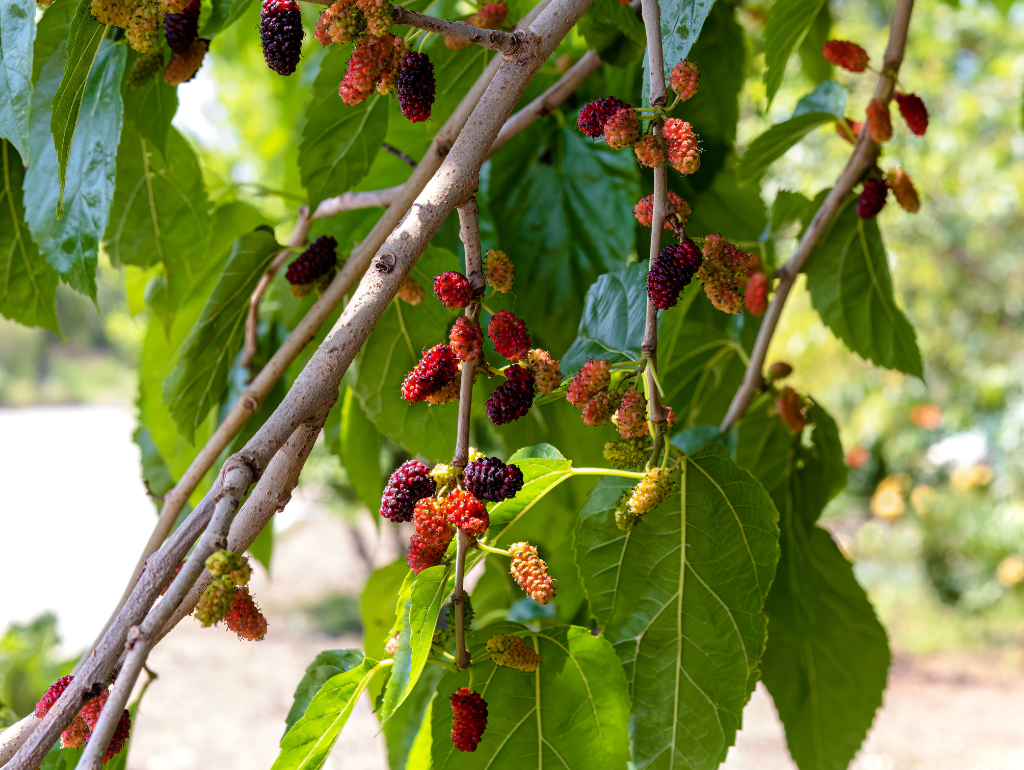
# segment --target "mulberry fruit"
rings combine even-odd
[[[827,40],[822,47],[822,52],[825,59],[834,65],[839,66],[852,72],[863,72],[866,68],[869,58],[864,48],[852,42],[837,40]]]
[[[452,271],[436,276],[434,280],[434,289],[435,295],[447,308],[460,309],[467,307],[472,300],[473,292],[468,280],[461,272]]]
[[[597,393],[588,400],[582,411],[582,418],[585,425],[592,426],[597,426],[609,421],[617,408],[622,395],[616,390],[605,389]]]
[[[626,491],[619,499],[614,514],[615,522],[618,529],[628,532],[634,528],[641,520],[641,515],[630,511],[628,505],[630,493]]]
[[[872,99],[866,108],[868,131],[873,141],[879,144],[889,141],[892,136],[892,127],[890,113],[888,104],[879,99]]]
[[[463,316],[457,319],[449,334],[450,346],[457,358],[461,361],[478,361],[482,356],[482,342],[483,336],[481,328],[477,322],[467,317]]]
[[[447,517],[447,510],[445,502],[435,497],[427,497],[418,501],[414,508],[413,520],[416,532],[425,543],[443,545],[447,547],[455,534]]]
[[[776,400],[776,410],[783,423],[791,430],[798,433],[806,426],[807,422],[803,401],[793,388],[786,386],[779,393]]]
[[[320,236],[297,258],[289,265],[285,277],[292,288],[292,294],[298,298],[306,298],[319,283],[328,283],[333,277],[337,262],[337,240],[330,236]]]
[[[628,499],[628,509],[631,513],[640,516],[654,509],[669,496],[674,485],[673,471],[664,468],[656,467],[649,471],[645,477],[633,488]]]
[[[584,406],[596,393],[610,386],[610,363],[604,359],[593,358],[588,360],[571,381],[568,387],[566,399],[577,408]]]
[[[393,15],[392,4],[390,0],[355,0],[356,6],[363,12],[369,34],[378,38],[382,38],[388,35],[393,24]]]
[[[426,54],[411,52],[406,54],[401,63],[397,79],[397,92],[403,116],[411,122],[424,122],[430,117],[436,89],[433,66]]]
[[[490,29],[495,30],[500,29],[507,17],[509,12],[508,5],[503,2],[486,4],[475,14],[467,20],[469,24],[482,29]]]
[[[443,559],[447,546],[436,543],[427,542],[417,534],[413,534],[410,540],[407,556],[407,562],[411,571],[417,574],[428,568],[439,565]]]
[[[748,312],[755,316],[761,317],[767,309],[768,277],[763,273],[756,273],[750,279],[746,287],[744,297],[744,304]]]
[[[525,672],[535,672],[540,664],[541,660],[539,655],[530,643],[519,637],[501,634],[491,637],[486,643],[486,648],[491,654],[491,658],[497,666],[508,667]]]
[[[444,501],[447,517],[450,522],[467,534],[476,537],[483,535],[489,526],[489,516],[484,504],[471,493],[462,490],[456,489],[447,496]]]
[[[604,136],[609,147],[618,150],[632,145],[640,141],[640,123],[636,113],[631,107],[621,109],[607,120],[604,127]]]
[[[76,749],[82,747],[91,733],[90,728],[80,714],[75,714],[69,726],[62,732],[60,741],[62,748],[69,748]]]
[[[73,675],[69,675],[60,678],[51,685],[36,705],[34,713],[37,718],[42,719],[48,712],[53,705],[74,679]]]
[[[897,92],[894,96],[901,114],[910,129],[915,135],[922,136],[926,133],[929,121],[928,111],[922,99],[915,94],[908,94]]]
[[[225,623],[228,629],[236,634],[241,640],[256,641],[262,641],[266,636],[268,624],[266,619],[250,594],[248,587],[243,586],[236,589],[231,607],[225,618]]]
[[[194,0],[159,0],[160,10],[166,14],[178,14],[182,13],[191,6]],[[195,2],[195,12],[198,16],[199,10],[199,4]]]
[[[626,109],[630,107],[627,103],[613,97],[606,97],[586,105],[581,109],[578,115],[577,126],[587,137],[596,138],[603,135],[605,126],[609,119],[621,109]]]
[[[665,159],[665,154],[661,144],[653,134],[648,134],[634,145],[634,151],[638,161],[643,167],[653,168],[663,164]]]
[[[406,377],[401,388],[402,396],[405,400],[414,403],[422,401],[445,386],[454,378],[458,368],[458,360],[449,345],[439,344],[426,352],[421,360]]]
[[[127,24],[126,31],[126,37],[131,47],[136,51],[144,54],[149,52],[156,46],[163,17],[157,3],[150,0],[142,0],[133,10]]]
[[[700,150],[697,137],[689,123],[678,119],[667,119],[664,124],[663,135],[667,143],[669,164],[679,173],[684,175],[696,173],[700,166]]]
[[[647,398],[634,387],[630,387],[623,395],[619,406],[612,419],[620,435],[627,439],[638,439],[650,434],[647,422]]]
[[[920,207],[920,201],[916,190],[909,176],[900,166],[891,169],[887,175],[887,183],[898,203],[903,209],[910,213],[916,213]]]
[[[446,627],[441,629],[436,629],[432,636],[431,644],[442,647],[446,647],[451,640],[452,636],[451,632]]]
[[[295,71],[301,54],[302,41],[304,37],[300,10],[295,0],[263,0],[261,12],[260,35],[265,61],[270,68],[281,75],[290,75]]]
[[[648,272],[647,281],[648,298],[656,308],[665,309],[675,306],[680,292],[688,285],[701,266],[703,259],[699,250],[693,241],[686,239],[682,243],[667,246],[654,260]]]
[[[205,562],[206,568],[214,578],[229,578],[235,586],[247,585],[251,576],[251,568],[247,557],[228,550],[222,549],[212,554]]]
[[[104,691],[97,697],[87,702],[79,712],[89,731],[94,730],[109,696],[109,691]],[[85,739],[88,740],[88,734]]]
[[[792,373],[793,369],[791,365],[785,362],[775,362],[768,367],[768,374],[771,380],[776,381],[787,378]]]
[[[131,724],[130,712],[126,709],[124,709],[109,743],[107,750],[101,762],[105,764],[122,750],[127,743],[130,734]]]
[[[535,385],[532,373],[518,365],[513,364],[504,370],[507,380],[494,391],[486,402],[486,413],[494,425],[502,425],[519,419],[527,413],[532,405]]]
[[[685,101],[696,93],[700,79],[698,67],[687,60],[682,60],[675,65],[669,77],[669,86],[678,96],[680,101]]]
[[[518,585],[538,604],[547,604],[554,596],[553,582],[547,571],[547,565],[539,556],[536,548],[527,542],[521,542],[510,545],[509,551],[512,558],[510,572]]]
[[[855,144],[863,126],[863,123],[853,121],[848,118],[844,118],[844,121],[836,121],[836,134],[851,144]]]
[[[164,54],[161,48],[155,47],[152,51],[136,60],[129,72],[126,85],[132,90],[142,90],[164,66]]]
[[[475,612],[472,603],[470,595],[467,593],[463,592],[462,596],[463,602],[463,611],[464,623],[467,628],[470,627],[475,616]]]
[[[323,11],[315,24],[314,37],[325,46],[332,44],[345,44],[361,37],[367,30],[367,22],[364,13],[358,8],[353,0],[338,0]]]
[[[346,72],[339,86],[339,95],[345,103],[352,106],[360,104],[371,94],[383,70],[390,61],[393,50],[392,40],[368,36],[357,43],[348,62]]]
[[[201,623],[205,627],[209,627],[218,623],[227,615],[234,599],[235,585],[229,578],[220,578],[211,582],[204,591],[197,603],[193,614]]]
[[[398,649],[400,633],[396,632],[390,637],[388,639],[385,645],[385,653],[392,656],[395,655]]]
[[[379,76],[377,83],[377,90],[382,96],[397,92],[397,78],[401,63],[408,51],[404,38],[387,36],[384,40],[391,41],[390,53],[386,57],[387,61]]]
[[[757,256],[745,252],[718,235],[707,235],[703,250],[704,259],[697,273],[697,278],[703,282],[706,294],[716,308],[732,315],[741,311],[743,298],[740,293],[740,284],[749,277],[750,266]]]
[[[437,488],[436,482],[430,475],[430,470],[423,464],[415,460],[408,460],[391,475],[383,493],[380,511],[381,516],[395,523],[409,521],[413,518],[415,505],[419,500],[433,495]]]
[[[884,207],[887,198],[888,188],[884,180],[876,178],[870,178],[864,181],[863,188],[857,203],[857,214],[864,219],[868,219],[876,217]]]
[[[500,293],[508,293],[511,289],[514,279],[514,266],[506,253],[492,248],[485,255],[485,269],[487,283]]]
[[[651,445],[647,439],[627,439],[619,441],[608,442],[604,445],[603,456],[605,460],[615,467],[620,468],[634,468],[644,466],[650,457]]]
[[[90,9],[94,18],[102,24],[115,26],[123,29],[127,28],[134,9],[134,3],[127,0],[92,0]]]
[[[209,46],[209,39],[195,39],[184,53],[177,53],[173,54],[164,72],[163,77],[164,82],[173,86],[192,80],[201,67]]]
[[[479,743],[486,728],[488,715],[486,702],[480,694],[463,687],[455,691],[450,698],[453,715],[452,740],[455,745],[460,751],[469,752],[474,751]]]
[[[532,349],[527,356],[527,364],[533,374],[537,391],[544,395],[552,393],[560,386],[562,379],[559,362],[554,360],[547,351],[540,349]]]
[[[463,473],[463,480],[467,490],[477,498],[495,503],[514,497],[523,487],[524,479],[521,469],[513,464],[507,465],[497,458],[493,457],[468,463]]]
[[[165,38],[173,53],[185,53],[198,36],[198,23],[200,12],[200,5],[199,0],[191,0],[181,12],[167,12],[164,19],[165,27]]]
[[[663,229],[672,230],[685,225],[692,211],[690,205],[676,193],[669,191],[668,196],[668,207]],[[639,201],[634,207],[634,215],[641,226],[651,227],[653,219],[653,192]],[[674,226],[672,221],[674,217],[679,225]]]
[[[184,565],[184,562],[177,566],[174,573],[170,579],[167,584],[161,592],[161,596],[165,595],[167,590],[170,588],[174,580],[178,575],[181,571]]]
[[[420,283],[410,276],[405,281],[399,289],[397,293],[398,298],[413,306],[419,305],[423,300],[425,296],[425,291]]]
[[[522,360],[530,351],[531,339],[524,322],[508,310],[499,310],[489,321],[488,334],[493,343],[498,354],[510,361],[514,362]]]

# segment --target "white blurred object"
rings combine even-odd
[[[966,466],[978,464],[985,456],[987,452],[986,440],[983,434],[977,431],[972,431],[951,436],[931,446],[927,452],[927,459],[935,465],[941,465],[952,462],[959,466]]]

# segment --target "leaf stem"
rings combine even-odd
[[[478,549],[486,552],[504,556],[509,558],[511,555],[509,551],[504,550],[489,546],[479,541],[475,545]]]
[[[428,657],[427,661],[454,673],[458,673],[460,669],[445,660],[433,657]]]
[[[643,479],[646,474],[618,469],[604,468],[572,468],[570,472],[574,475],[598,475],[617,476],[636,479]]]

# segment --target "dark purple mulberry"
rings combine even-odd
[[[520,468],[513,464],[507,465],[497,458],[492,457],[469,463],[465,468],[463,478],[466,489],[479,499],[496,502],[512,498],[522,488],[524,481],[523,474]]]
[[[198,23],[200,12],[200,0],[191,0],[185,10],[180,13],[165,13],[165,38],[172,51],[181,54],[186,52],[198,35]]]
[[[429,118],[434,101],[436,87],[433,66],[426,54],[414,52],[409,52],[402,61],[397,80],[397,93],[403,115],[411,122],[423,122]]]
[[[381,516],[393,522],[404,522],[412,520],[416,503],[423,498],[433,495],[436,490],[436,483],[426,466],[416,460],[408,460],[391,475],[383,494],[380,511]]]
[[[486,411],[493,424],[500,425],[519,419],[527,413],[532,405],[534,393],[534,378],[531,372],[518,365],[511,365],[504,370],[507,381],[496,389],[488,399],[486,403]]]
[[[884,180],[875,178],[868,178],[864,183],[862,191],[857,204],[857,214],[864,219],[868,219],[876,217],[885,205],[888,192],[888,188]]]
[[[687,239],[680,244],[667,246],[654,261],[650,269],[647,280],[648,295],[652,303],[659,309],[665,309],[675,306],[679,293],[688,285],[701,265],[703,259],[700,251],[694,242]]]
[[[330,273],[336,267],[337,261],[336,247],[337,243],[336,239],[330,236],[320,236],[297,258],[289,265],[285,278],[291,285],[300,285],[311,284],[319,278]]]
[[[295,0],[264,0],[262,5],[260,31],[262,46],[266,62],[271,69],[282,75],[290,75],[295,71],[301,54],[301,48],[304,35],[300,10]]]
[[[609,119],[617,113],[620,109],[629,108],[629,104],[613,97],[606,97],[586,105],[579,112],[577,124],[579,129],[587,136],[593,138],[603,136],[605,125]]]

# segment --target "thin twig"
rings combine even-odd
[[[318,205],[311,218],[316,219],[329,218],[345,211],[382,206],[388,207],[399,197],[405,187],[405,184],[379,190],[355,192],[350,191],[332,198],[325,199]]]
[[[763,318],[744,377],[720,426],[722,432],[727,431],[744,413],[755,393],[759,391],[763,383],[762,371],[770,343],[781,316],[784,305],[800,271],[816,245],[831,225],[843,202],[865,171],[876,162],[878,147],[871,139],[865,122],[847,165],[811,221],[792,256],[777,272],[779,279],[773,298]],[[914,0],[897,0],[892,19],[888,44],[884,58],[882,71],[875,86],[874,97],[887,104],[891,98],[895,83],[888,73],[897,74],[902,63]]]
[[[525,37],[520,33],[506,33],[499,30],[482,29],[462,21],[452,21],[431,16],[408,10],[399,5],[393,5],[393,20],[396,25],[410,26],[460,41],[482,46],[510,56],[515,55],[525,41]]]
[[[407,164],[412,168],[416,169],[417,162],[411,157],[389,143],[383,142],[381,146],[383,149],[394,155]]]

